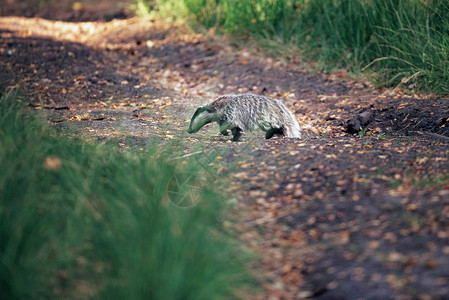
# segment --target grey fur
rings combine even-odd
[[[301,138],[301,130],[297,121],[294,116],[286,107],[283,103],[278,100],[259,95],[249,94],[239,94],[237,95],[226,95],[216,98],[212,103],[199,107],[192,117],[188,132],[193,133],[198,131],[205,125],[212,122],[217,122],[220,127],[220,132],[225,135],[228,135],[228,129],[232,132],[234,142],[239,139],[242,131],[250,131],[259,129],[265,132],[267,140],[275,134],[281,134],[290,138]]]

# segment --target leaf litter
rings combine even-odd
[[[264,56],[257,48],[247,49],[235,48],[225,39],[213,35],[192,33],[182,25],[153,20],[148,22],[137,18],[112,19],[95,9],[81,14],[70,9],[60,11],[56,21],[50,10],[42,12],[33,7],[20,6],[15,15],[40,16],[44,18],[0,17],[0,85],[6,90],[20,88],[23,99],[31,99],[30,107],[47,111],[49,124],[61,130],[74,129],[87,137],[116,142],[121,148],[136,145],[141,149],[152,140],[183,141],[175,158],[181,161],[199,152],[210,154],[204,165],[217,167],[218,175],[229,177],[231,185],[225,191],[231,199],[237,199],[233,216],[241,241],[260,256],[258,263],[251,266],[259,276],[262,291],[250,296],[255,299],[364,299],[444,299],[449,293],[449,142],[449,102],[433,95],[419,95],[399,89],[379,90],[366,83],[352,81],[343,70],[329,74],[311,73],[298,62]],[[266,140],[258,134],[245,134],[243,142],[231,143],[227,137],[219,136],[217,127],[209,126],[194,135],[185,133],[191,115],[197,106],[222,94],[248,92],[279,98],[297,117],[306,137],[300,140],[277,138]],[[374,115],[372,122],[355,134],[346,132],[347,121],[369,109]],[[60,164],[57,157],[43,161],[45,168],[58,168]],[[1,13],[11,13],[13,5]],[[121,13],[107,10],[111,16]]]

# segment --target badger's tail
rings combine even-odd
[[[289,124],[284,126],[284,134],[286,137],[293,138],[301,138],[301,130],[296,120],[294,120],[295,122],[295,124]]]
[[[284,119],[284,124],[283,128],[284,132],[284,136],[291,138],[301,138],[301,130],[299,125],[295,117],[285,106],[283,110],[285,115]]]

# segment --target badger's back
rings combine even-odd
[[[299,138],[301,135],[299,126],[293,114],[287,109],[283,103],[278,100],[263,96],[251,94],[242,94],[238,95],[226,95],[218,97],[215,101],[210,104],[212,108],[221,114],[223,118],[242,129],[251,131],[256,129],[260,129],[264,131],[268,131],[272,128],[282,128],[285,136]]]

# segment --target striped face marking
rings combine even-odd
[[[203,106],[200,106],[196,111],[192,117],[191,120],[188,130],[187,129],[188,133],[194,133],[198,131],[205,125],[211,122],[212,120],[211,115],[208,111],[207,107]]]

